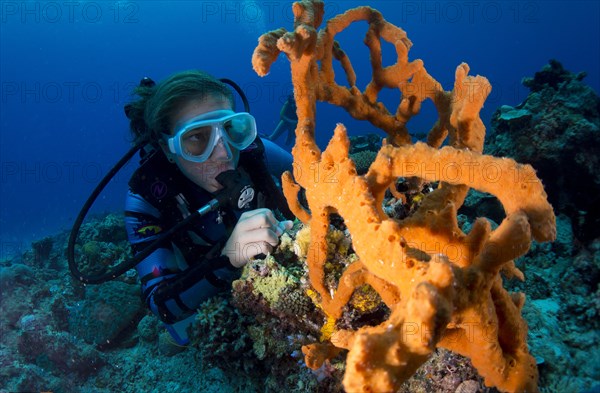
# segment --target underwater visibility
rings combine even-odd
[[[599,2],[547,2],[343,1],[304,0],[293,2],[229,1],[3,2],[1,6],[2,179],[0,279],[1,283],[0,392],[383,392],[596,392],[600,390],[600,103]]]

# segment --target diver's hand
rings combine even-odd
[[[242,267],[251,260],[250,259],[259,254],[266,254],[272,251],[273,247],[277,246],[280,237],[286,229],[291,229],[293,224],[292,221],[278,221],[271,210],[265,208],[261,208],[246,212],[242,214],[233,231],[226,243],[222,251],[221,255],[227,256],[234,267]]]

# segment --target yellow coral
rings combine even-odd
[[[306,258],[309,248],[311,239],[310,238],[310,227],[305,226],[296,233],[296,237],[294,243],[294,251],[296,255],[300,258]]]
[[[344,232],[334,228],[330,228],[327,233],[325,240],[328,255],[337,254],[341,256],[346,256],[350,248],[351,244],[350,240],[346,236]],[[299,258],[306,258],[311,244],[311,234],[309,226],[305,226],[297,232],[294,244],[294,251]]]
[[[291,237],[287,232],[284,232],[280,238],[280,242],[279,246],[278,246],[281,251],[287,251],[294,252],[294,241]]]
[[[313,344],[302,348],[307,364],[314,369],[337,353],[332,346],[349,349],[344,385],[347,391],[395,391],[428,357],[436,346],[444,347],[469,357],[488,385],[504,391],[537,391],[537,367],[526,347],[527,327],[520,314],[524,299],[523,295],[511,295],[503,288],[499,270],[508,269],[519,275],[512,261],[529,249],[532,237],[539,241],[553,240],[556,235],[555,218],[541,183],[532,168],[509,159],[482,155],[485,128],[478,114],[492,87],[485,77],[468,75],[469,67],[464,63],[456,67],[453,91],[446,91],[425,69],[421,60],[409,62],[408,53],[412,43],[403,30],[387,22],[379,12],[369,7],[357,7],[328,21],[324,29],[317,31],[323,19],[324,3],[318,0],[306,0],[293,3],[294,31],[281,29],[262,35],[253,57],[253,66],[259,75],[265,75],[281,51],[290,59],[298,118],[294,156],[294,177],[289,173],[283,174],[282,183],[290,208],[302,222],[310,226],[310,243],[306,254],[311,284],[318,293],[323,310],[332,318],[339,317],[355,289],[365,284],[372,286],[392,311],[388,320],[378,326],[362,328],[356,331],[339,330],[332,335],[331,343]],[[382,147],[365,176],[359,176],[349,154],[349,143],[345,128],[339,123],[326,150],[321,152],[315,141],[316,100],[326,101],[343,107],[355,118],[368,120],[388,134],[388,144]],[[441,184],[438,189],[426,195],[413,215],[401,222],[385,216],[382,205],[385,192],[399,177],[416,177]],[[352,245],[359,259],[348,266],[339,280],[337,290],[331,294],[324,281],[328,250],[329,217],[332,212],[341,215],[352,237]],[[370,52],[373,78],[362,93],[355,85],[356,78],[350,61],[334,39],[335,35],[360,19],[369,24],[365,40]],[[457,213],[470,187],[498,196],[505,209],[506,219],[493,231],[485,219],[477,220],[468,236],[458,228]],[[440,116],[428,134],[427,143],[412,144],[406,123],[419,112],[424,99],[431,99]],[[376,99],[383,88],[399,88],[402,94],[398,108],[392,112]],[[381,39],[394,44],[398,62],[388,67],[382,66]],[[350,86],[337,85],[332,60],[339,60]],[[316,169],[321,173],[334,174],[334,181],[319,181],[303,175]],[[304,189],[310,212],[298,202],[298,192]],[[447,146],[439,149],[447,138]]]
[[[364,285],[356,289],[350,301],[351,306],[362,313],[371,311],[377,308],[381,301],[376,291],[369,286]]]
[[[306,290],[306,294],[312,301],[316,306],[317,308],[322,309],[321,305],[320,304],[319,296],[317,292],[309,288],[309,289]]]
[[[326,341],[330,340],[334,332],[335,332],[336,318],[331,317],[327,317],[325,324],[322,326],[321,331],[320,329],[321,335],[320,340],[322,341]]]
[[[269,271],[269,275],[262,277],[254,277],[248,274],[250,267],[246,270],[245,276],[248,277],[253,287],[253,291],[255,295],[261,295],[270,305],[274,305],[279,300],[279,296],[286,287],[297,285],[296,279],[290,274],[286,273],[285,269],[281,269],[272,255],[268,255],[266,259],[258,263],[264,263]]]
[[[328,246],[328,251],[329,255],[337,254],[343,257],[347,255],[349,249],[351,244],[344,232],[338,229],[334,228],[330,228],[327,234],[326,239]]]

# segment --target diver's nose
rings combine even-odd
[[[229,152],[222,137],[219,137],[219,138],[215,147],[210,157],[211,160],[224,161],[231,159]]]

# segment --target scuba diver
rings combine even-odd
[[[276,128],[271,135],[267,137],[269,140],[274,141],[286,131],[287,131],[287,135],[285,143],[287,145],[291,145],[293,141],[292,138],[294,137],[297,124],[298,120],[296,112],[296,106],[295,99],[293,94],[289,94],[280,112],[280,120]]]
[[[130,178],[125,210],[126,230],[134,254],[138,254],[170,228],[195,211],[203,211],[203,215],[164,241],[135,266],[141,282],[143,298],[151,310],[161,319],[178,344],[189,343],[186,330],[195,317],[195,310],[201,302],[229,288],[243,266],[258,255],[269,253],[278,244],[280,235],[292,227],[292,217],[281,191],[276,185],[272,176],[279,178],[284,170],[291,169],[292,156],[270,141],[262,141],[258,136],[254,117],[247,112],[235,112],[233,93],[224,82],[200,71],[188,71],[175,74],[156,84],[146,77],[135,90],[140,99],[127,105],[126,111],[135,140],[149,141],[141,152],[140,166]],[[229,185],[242,184],[241,191],[233,199],[232,206],[213,202]]]

